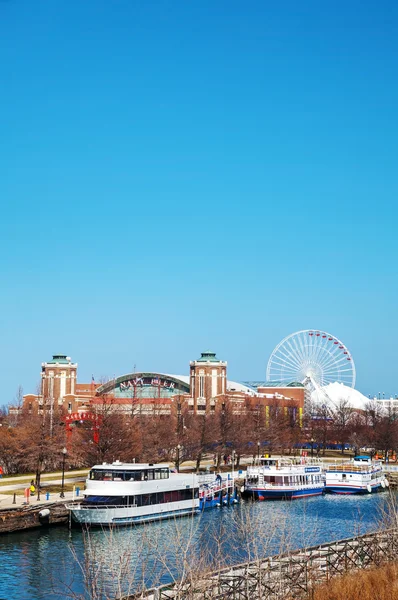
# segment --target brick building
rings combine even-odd
[[[301,384],[293,383],[286,386],[261,382],[245,384],[227,380],[227,362],[219,359],[214,352],[206,351],[196,360],[190,362],[190,376],[171,375],[157,372],[129,373],[100,384],[94,382],[86,383],[77,383],[78,364],[65,355],[54,355],[50,361],[42,363],[40,394],[28,394],[24,396],[24,406],[30,409],[34,407],[40,411],[60,409],[65,413],[73,414],[86,413],[91,410],[100,411],[106,406],[111,406],[116,410],[129,414],[170,414],[176,405],[186,403],[189,409],[197,413],[214,412],[218,402],[228,400],[234,403],[236,410],[242,410],[244,406],[261,404],[270,407],[276,404],[292,412],[301,420],[304,406],[304,388]]]

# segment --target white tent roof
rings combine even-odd
[[[329,403],[328,398],[330,399],[332,405],[331,408],[335,408],[342,400],[348,401],[351,407],[358,410],[365,410],[366,405],[369,401],[367,397],[362,394],[358,391],[343,384],[344,383],[334,382],[321,389],[325,391],[327,396],[320,392],[314,390],[311,395],[311,400],[316,403],[323,403],[321,404]]]

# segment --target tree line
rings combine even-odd
[[[385,455],[398,449],[398,423],[396,411],[384,411],[372,400],[364,411],[355,411],[346,400],[340,400],[332,410],[325,406],[308,406],[301,419],[298,406],[282,407],[276,398],[268,407],[260,398],[251,398],[238,404],[226,396],[219,397],[213,411],[193,414],[186,402],[176,399],[171,404],[171,411],[163,415],[154,404],[151,413],[144,412],[138,402],[127,414],[109,397],[104,397],[101,404],[95,407],[100,417],[96,426],[92,421],[74,422],[69,435],[66,430],[64,412],[55,406],[40,412],[22,407],[16,415],[5,412],[1,415],[0,440],[0,464],[6,474],[36,472],[39,478],[41,472],[60,469],[63,461],[62,448],[67,447],[67,464],[69,468],[89,467],[95,464],[117,460],[143,462],[173,462],[177,466],[187,460],[193,461],[198,470],[204,456],[214,457],[214,466],[218,468],[226,457],[233,457],[237,468],[242,456],[255,456],[277,453],[298,453],[303,445],[311,448],[313,454],[324,454],[327,446],[339,444],[343,455],[348,445],[356,452],[365,447],[372,453],[382,451]]]

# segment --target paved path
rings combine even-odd
[[[50,494],[48,501],[46,498],[46,493],[41,492],[39,502],[37,499],[37,495],[30,497],[28,505],[26,503],[25,497],[22,495],[16,495],[15,500],[15,504],[13,495],[0,494],[0,515],[2,510],[4,510],[26,506],[34,507],[37,506],[43,506],[51,504],[55,502],[60,503],[70,502],[73,500],[80,499],[72,492],[65,492],[65,497],[61,499],[59,493]]]

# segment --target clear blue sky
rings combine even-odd
[[[0,5],[0,178],[1,334],[0,357],[3,405],[11,401],[19,384],[34,393],[40,374],[40,363],[55,353],[66,353],[79,363],[79,380],[128,372],[133,368],[187,374],[189,362],[209,347],[228,362],[231,380],[263,379],[270,351],[286,335],[300,329],[319,328],[337,335],[351,350],[358,370],[357,388],[364,393],[397,393],[397,288],[398,4],[393,1],[260,1],[42,0],[1,0]]]

